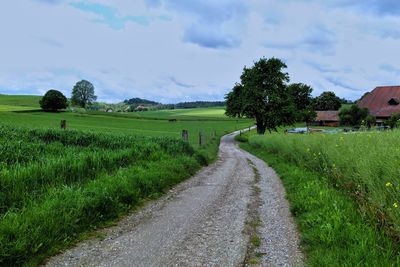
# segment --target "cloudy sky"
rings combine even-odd
[[[341,97],[355,100],[376,86],[400,84],[400,0],[181,0],[11,0],[2,2],[0,10],[0,94],[43,94],[47,89],[55,88],[70,96],[71,88],[79,79],[87,79],[94,84],[100,101],[117,101],[133,97],[140,97],[168,103],[196,100],[221,100],[239,78],[244,66],[251,66],[254,60],[264,57],[278,57],[286,62],[292,82],[302,82],[313,86],[315,96],[326,90],[331,90]]]

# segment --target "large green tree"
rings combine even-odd
[[[313,99],[311,95],[313,88],[308,85],[301,83],[295,83],[289,85],[287,89],[288,93],[291,97],[297,111],[296,114],[296,121],[300,122],[304,122],[308,123],[314,121],[317,115],[312,104]]]
[[[59,91],[52,89],[47,91],[45,95],[40,99],[39,103],[42,109],[46,111],[56,111],[58,110],[67,108],[68,104],[68,101],[66,97]]]
[[[76,105],[85,108],[98,98],[97,97],[94,92],[95,88],[94,88],[93,84],[86,80],[82,80],[78,82],[77,82],[73,88],[72,93],[71,101],[73,105]]]
[[[319,96],[315,98],[314,103],[315,110],[323,111],[332,110],[339,110],[342,104],[342,100],[340,98],[336,96],[334,92],[329,91],[325,91],[327,92],[324,92]]]
[[[392,129],[397,128],[400,126],[400,113],[395,113],[384,123],[387,125]]]
[[[226,95],[226,100],[227,104],[226,115],[233,117],[240,117],[255,118],[257,127],[257,133],[264,134],[267,129],[271,131],[282,125],[288,125],[295,122],[295,114],[296,108],[288,91],[287,83],[289,80],[289,75],[283,70],[288,67],[280,59],[274,58],[268,59],[262,58],[249,68],[244,67],[241,77],[241,83],[235,85],[232,91]]]
[[[356,105],[352,105],[352,106],[347,108],[343,108],[339,113],[340,124],[346,126],[352,126],[356,127],[361,125],[363,121],[366,122],[366,120],[369,114],[369,110],[366,108],[360,108]]]

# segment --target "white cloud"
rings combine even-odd
[[[338,0],[329,4],[325,1],[262,0],[234,1],[199,1],[146,0],[140,1],[121,0],[73,1],[18,0],[3,3],[0,13],[0,31],[2,35],[0,74],[0,93],[28,93],[41,94],[50,88],[57,88],[69,95],[73,84],[80,79],[87,79],[93,82],[100,100],[116,101],[131,97],[142,97],[164,102],[185,101],[203,99],[221,100],[239,78],[244,65],[248,66],[261,57],[277,57],[285,60],[293,82],[304,82],[313,86],[317,95],[324,90],[333,90],[342,97],[356,99],[366,91],[378,85],[399,83],[398,78],[400,63],[396,57],[400,43],[400,18],[394,9],[388,12],[391,2],[374,2],[371,9],[358,3],[346,4]],[[117,22],[106,21],[101,13],[78,9],[72,3],[94,3],[111,8],[114,12]],[[149,18],[146,24],[124,18]]]

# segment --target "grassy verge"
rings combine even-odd
[[[249,141],[251,145],[261,147],[273,155],[278,155],[290,163],[318,173],[323,176],[329,178],[330,184],[339,190],[346,192],[357,204],[360,211],[375,227],[380,228],[388,234],[396,243],[400,244],[400,175],[399,171],[400,159],[399,154],[400,148],[400,131],[391,131],[387,132],[365,132],[346,134],[336,134],[290,135],[275,134],[267,136],[252,136]]]
[[[332,182],[332,178],[324,173],[307,168],[305,164],[296,164],[287,158],[288,151],[282,152],[276,142],[279,137],[274,136],[270,141],[271,135],[264,137],[250,137],[248,142],[243,142],[240,146],[264,160],[278,172],[287,191],[287,196],[291,206],[291,210],[297,221],[301,234],[303,247],[307,258],[306,265],[311,266],[400,266],[400,257],[396,243],[382,228],[372,223],[368,213],[363,212],[350,195],[346,189],[342,189]],[[276,149],[272,150],[262,142],[267,142]],[[288,148],[294,145],[286,139],[281,143],[288,142]],[[307,152],[307,145],[302,144],[302,149]],[[301,157],[292,151],[294,157]],[[289,138],[306,138],[297,136]],[[241,137],[245,141],[246,137]],[[308,160],[302,158],[298,160]]]
[[[132,208],[141,204],[144,200],[158,196],[175,184],[194,174],[200,167],[202,163],[206,163],[211,159],[195,151],[190,145],[179,140],[167,138],[151,138],[72,131],[42,130],[0,126],[0,149],[8,159],[0,158],[0,266],[38,265],[44,258],[74,243],[80,235],[118,217]],[[15,155],[10,151],[18,151]]]

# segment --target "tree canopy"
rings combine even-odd
[[[398,128],[400,125],[400,113],[395,113],[384,123],[387,125],[391,128],[394,129],[394,128]]]
[[[175,108],[179,109],[182,108],[198,108],[217,107],[222,107],[226,105],[225,101],[194,101],[192,102],[182,102],[175,104]]]
[[[137,98],[130,98],[132,99],[128,99],[124,100],[124,103],[127,104],[136,106],[143,105],[160,105],[160,103],[153,101],[145,99]]]
[[[95,88],[94,88],[93,84],[88,81],[84,80],[80,80],[82,81],[77,82],[73,88],[72,93],[71,101],[73,105],[76,105],[85,108],[98,98],[97,97],[94,93]]]
[[[302,100],[299,106],[303,107],[308,105],[307,95],[309,90],[304,87],[296,85],[289,90],[287,84],[289,81],[289,75],[283,70],[287,68],[285,63],[276,58],[267,59],[262,58],[249,68],[244,67],[241,77],[241,83],[235,84],[232,91],[226,95],[226,115],[233,117],[244,117],[256,119],[257,131],[260,134],[264,134],[267,129],[276,131],[278,126],[293,124],[296,120],[296,114],[297,108],[294,99],[297,98]],[[297,92],[299,88],[305,91]]]
[[[315,110],[321,111],[334,110],[339,110],[342,104],[342,100],[338,97],[336,96],[334,92],[329,91],[325,91],[327,92],[324,92],[319,96],[314,99],[314,106]]]
[[[369,114],[369,110],[366,108],[360,108],[356,105],[353,105],[349,108],[343,108],[339,113],[340,124],[346,126],[352,126],[356,127],[361,125],[363,122],[363,120],[366,124],[366,120]],[[372,118],[368,118],[368,120],[370,123],[374,120]]]
[[[312,98],[311,94],[313,90],[312,87],[302,83],[296,83],[288,85],[288,89],[288,93],[291,97],[297,111],[296,114],[296,121],[301,122],[309,122],[313,121],[316,117],[316,113],[312,105],[313,98]]]
[[[42,109],[48,111],[56,111],[58,110],[67,108],[68,104],[68,101],[66,97],[59,91],[52,89],[47,91],[45,95],[40,99],[39,103]]]

